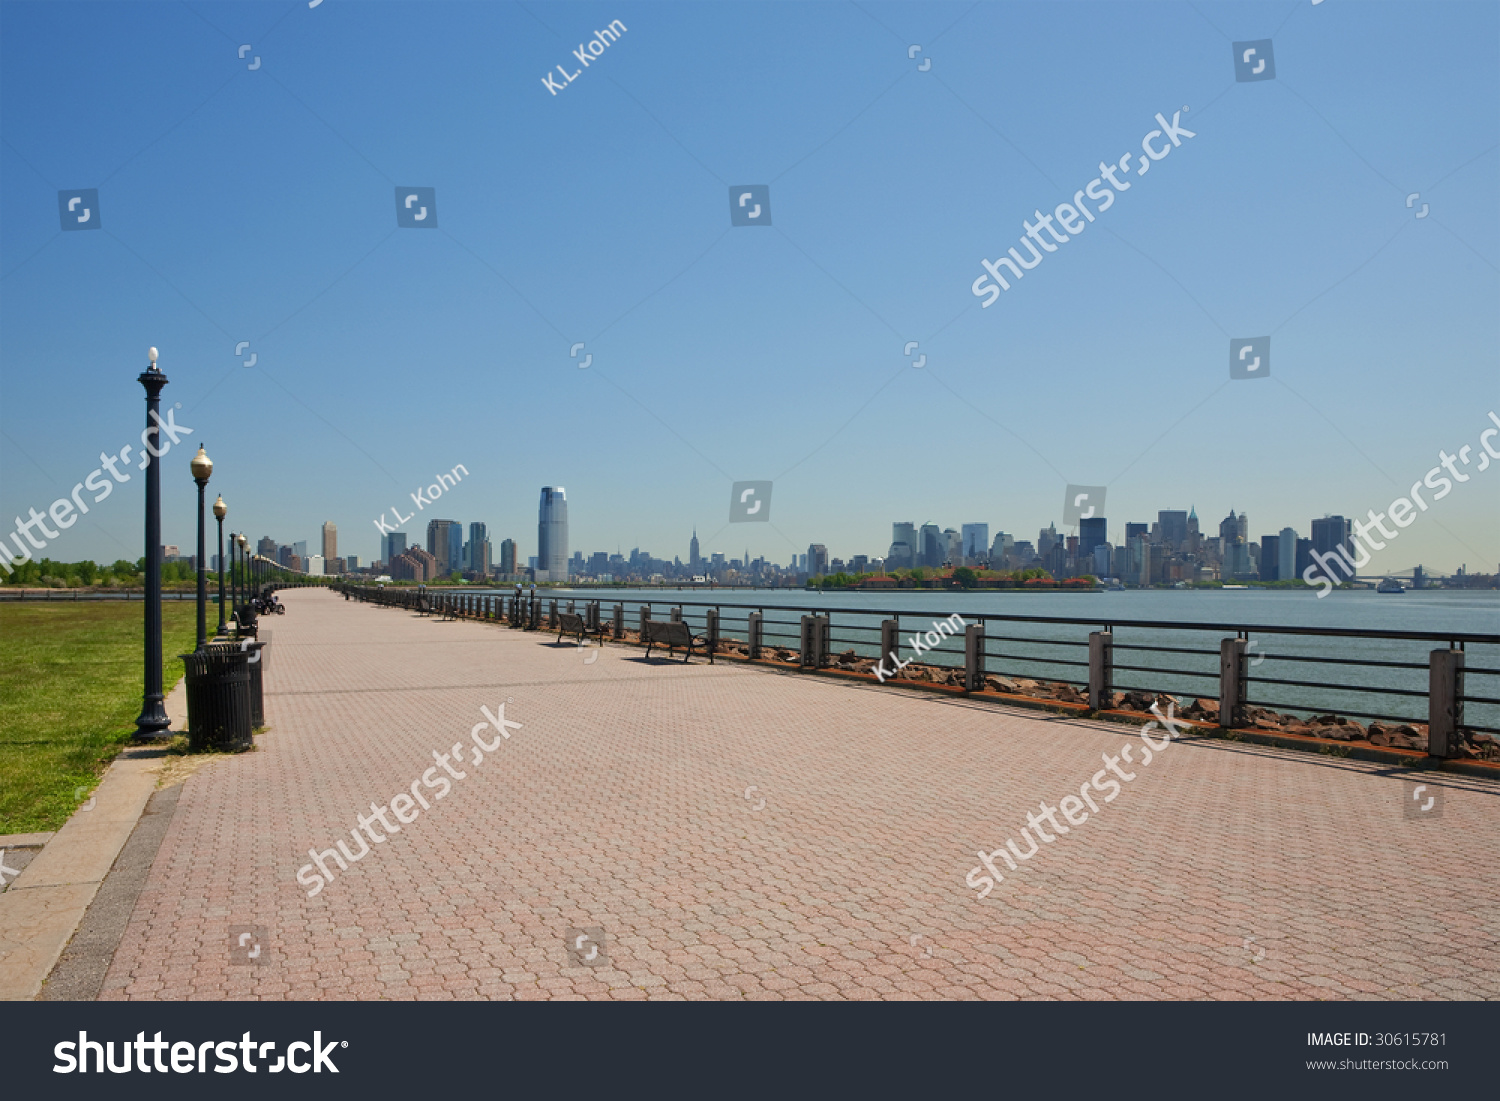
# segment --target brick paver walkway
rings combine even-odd
[[[268,664],[268,732],[255,753],[213,763],[190,779],[105,983],[103,998],[177,999],[456,998],[1500,998],[1500,808],[1493,785],[1447,776],[1426,780],[1442,794],[1441,817],[1406,818],[1409,773],[1354,762],[1207,740],[1176,743],[1146,766],[1130,729],[743,666],[645,663],[635,647],[583,651],[496,625],[429,620],[312,591],[287,593]],[[1026,813],[1077,791],[1128,741],[1136,746],[1135,779],[1093,819],[1046,845],[981,902],[964,880],[978,857],[1021,835]],[[450,793],[350,867],[311,899],[296,877],[311,848],[328,849],[363,816],[412,784],[457,742],[468,747]],[[512,737],[472,766],[471,728],[504,701]],[[265,941],[257,963],[235,962],[231,928]]]

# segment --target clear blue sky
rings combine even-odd
[[[431,516],[481,522],[534,555],[539,487],[567,487],[573,549],[684,555],[695,524],[705,550],[786,559],[820,541],[836,556],[885,553],[892,521],[984,522],[1027,539],[1061,515],[1066,483],[1107,485],[1111,539],[1160,509],[1196,506],[1208,532],[1230,508],[1250,513],[1252,538],[1326,514],[1382,509],[1448,453],[1473,446],[1468,481],[1407,527],[1375,567],[1495,570],[1500,559],[1500,468],[1476,473],[1479,436],[1500,404],[1498,7],[1493,3],[597,4],[7,3],[0,7],[0,517],[46,507],[141,432],[144,350],[158,344],[179,418],[208,446],[233,527],[315,546],[322,520],[338,523],[341,551],[375,556],[377,516],[460,462],[471,476],[406,527],[417,540]],[[1017,244],[1023,220],[1065,201],[1181,108],[1195,133],[988,309],[970,292],[981,262]],[[139,475],[47,548],[63,560],[140,556]],[[187,442],[166,459],[165,542],[193,541]],[[771,524],[727,525],[731,480],[775,479]],[[1272,336],[1271,378],[1230,382],[1229,338]],[[102,231],[60,232],[57,190],[98,188]],[[730,186],[770,184],[772,227],[730,228]],[[395,188],[436,187],[438,230],[397,229]],[[1276,80],[1235,82],[1232,41],[1273,39]],[[556,96],[541,77],[581,69],[571,52],[615,19],[629,29]]]

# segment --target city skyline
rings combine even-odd
[[[825,544],[811,543],[806,552],[789,553],[785,563],[775,557],[755,558],[755,564],[793,573],[870,572],[963,565],[1000,569],[1043,568],[1060,577],[1087,574],[1124,579],[1129,585],[1144,581],[1154,562],[1134,546],[1137,537],[1174,552],[1167,562],[1197,564],[1201,576],[1220,576],[1224,581],[1304,579],[1315,561],[1328,570],[1328,555],[1343,547],[1346,557],[1360,535],[1374,542],[1371,530],[1383,531],[1384,514],[1358,519],[1331,513],[1307,519],[1305,529],[1290,525],[1255,536],[1248,513],[1233,511],[1205,532],[1194,504],[1186,510],[1159,509],[1155,520],[1122,522],[1112,530],[1107,517],[1084,517],[1074,532],[1053,522],[1038,530],[1036,540],[1024,538],[1028,529],[997,530],[991,543],[988,522],[967,522],[959,530],[934,523],[891,522],[892,541],[885,555],[867,551],[831,552]],[[734,559],[729,551],[702,551],[696,529],[690,534],[686,558],[674,549],[661,554],[647,546],[618,551],[575,551],[564,559],[566,569],[537,574],[538,579],[558,581],[559,576],[632,575],[637,560],[658,562],[688,575],[734,566],[747,571],[752,563],[748,550]],[[511,563],[539,560],[511,538],[502,539],[499,559],[495,558],[486,522],[470,521],[469,539],[456,546],[445,542],[449,534],[463,535],[462,523],[434,518],[428,525],[428,578],[458,572],[515,576],[518,570],[503,568],[508,544]],[[549,523],[567,540],[566,511],[558,519],[551,502],[561,503],[562,487],[544,487],[538,525],[539,540]],[[1425,562],[1394,569],[1375,568],[1366,549],[1357,572],[1363,577],[1421,569],[1428,575],[1450,573]],[[382,534],[381,545],[400,554],[405,532]],[[296,554],[306,543],[280,544],[266,536],[260,545]],[[910,537],[923,549],[906,559],[895,552]],[[1162,574],[1163,558],[1156,552],[1152,583],[1174,580]],[[1461,563],[1468,573],[1488,573],[1483,564]],[[392,559],[382,558],[367,566],[388,569]],[[442,558],[433,555],[434,540],[441,546]],[[477,545],[480,560],[471,560]]]

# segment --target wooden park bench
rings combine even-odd
[[[704,636],[694,636],[685,622],[648,620],[644,624],[644,634],[647,645],[646,657],[649,659],[652,647],[659,644],[667,647],[670,655],[679,645],[684,649],[684,663],[687,663],[695,644],[702,643],[711,665],[714,660],[714,655]]]
[[[602,627],[589,627],[583,616],[575,613],[560,611],[558,615],[559,623],[559,634],[558,641],[562,642],[565,635],[576,635],[578,643],[582,645],[585,634],[592,634],[597,637],[602,648],[604,640],[604,631]]]
[[[430,615],[432,611],[432,605],[430,597],[423,595],[418,595],[415,606],[420,616],[425,616]]]
[[[457,602],[450,597],[442,602],[442,621],[455,620],[459,619],[459,612]]]

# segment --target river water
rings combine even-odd
[[[1426,722],[1429,652],[1447,647],[1445,642],[1380,638],[1376,632],[1428,632],[1500,636],[1500,591],[1435,589],[1383,595],[1370,590],[1337,591],[1320,600],[1311,590],[1133,590],[1085,593],[898,590],[860,593],[775,590],[581,588],[538,590],[544,600],[600,601],[606,619],[617,602],[625,604],[627,626],[635,626],[639,604],[648,602],[656,619],[681,602],[687,620],[700,630],[706,606],[720,608],[722,635],[744,639],[747,612],[763,610],[765,643],[797,646],[798,609],[816,609],[832,615],[833,653],[852,649],[862,657],[878,657],[880,620],[894,616],[900,624],[903,660],[914,656],[906,639],[955,611],[970,621],[984,615],[988,643],[987,672],[1065,681],[1086,687],[1088,632],[1113,626],[1117,689],[1154,689],[1184,696],[1217,697],[1219,639],[1233,636],[1234,630],[1192,630],[1192,623],[1248,628],[1252,644],[1250,702],[1301,714],[1325,711]],[[1500,699],[1500,675],[1474,672],[1478,669],[1500,670],[1500,645],[1467,643],[1465,695]],[[1500,706],[1470,702],[1465,713],[1467,725],[1500,729]],[[1357,637],[1298,636],[1255,628],[1302,627],[1371,632]],[[962,640],[949,639],[924,662],[962,666]],[[996,618],[1035,616],[1080,620],[1075,624],[1018,622]],[[1409,667],[1331,665],[1329,658],[1395,663]],[[1169,623],[1164,628],[1122,627],[1129,620]],[[1133,645],[1195,651],[1187,653],[1133,650]],[[1359,691],[1361,687],[1410,692],[1411,696]],[[1277,680],[1314,682],[1317,688],[1270,683]]]

